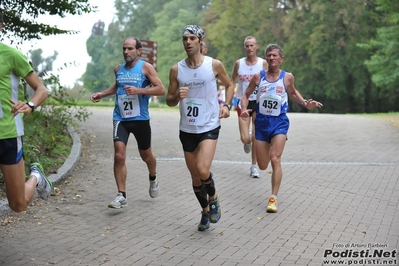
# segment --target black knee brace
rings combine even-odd
[[[206,180],[201,180],[206,189],[207,194],[211,197],[215,195],[215,184],[213,179],[213,175],[211,172],[210,175],[208,179]]]
[[[193,187],[194,192],[202,208],[206,208],[208,205],[208,200],[206,190],[204,185],[202,185],[198,187],[194,186]]]

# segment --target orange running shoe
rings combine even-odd
[[[270,197],[268,202],[267,211],[269,213],[276,213],[278,212],[277,203],[276,199],[274,197]]]

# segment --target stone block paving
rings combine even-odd
[[[384,261],[396,266],[399,237],[399,130],[383,118],[347,115],[309,114],[289,114],[291,125],[283,158],[283,181],[278,198],[279,210],[277,214],[265,213],[267,200],[271,192],[270,181],[271,167],[261,172],[261,179],[249,178],[250,156],[244,152],[239,138],[236,113],[223,121],[217,150],[212,167],[222,208],[222,218],[207,231],[197,232],[201,209],[192,191],[191,182],[178,138],[179,113],[175,110],[152,109],[153,150],[158,159],[157,166],[161,189],[160,196],[155,199],[149,197],[148,170],[139,157],[135,140],[131,136],[127,153],[128,188],[127,195],[129,206],[119,210],[106,208],[108,204],[116,195],[116,187],[113,175],[112,108],[92,108],[93,116],[78,129],[83,145],[82,157],[71,176],[57,182],[57,190],[48,201],[36,200],[26,213],[3,216],[0,228],[0,265],[161,265],[198,266],[221,265],[225,266],[266,265],[332,265],[331,259],[342,259],[345,265],[378,265]],[[385,258],[369,263],[374,257],[344,257],[343,252],[359,252],[387,251]]]

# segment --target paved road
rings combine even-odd
[[[78,131],[83,144],[82,157],[70,177],[57,183],[57,189],[48,202],[36,200],[26,213],[3,216],[0,221],[0,265],[180,265],[268,265],[329,265],[327,259],[341,259],[354,265],[377,265],[378,260],[370,255],[383,255],[386,265],[395,265],[399,241],[399,129],[383,119],[363,116],[316,114],[290,114],[291,127],[283,159],[283,182],[279,197],[279,214],[265,213],[267,199],[270,194],[270,169],[261,172],[261,179],[250,179],[249,174],[249,155],[244,153],[239,138],[235,112],[230,119],[222,120],[222,129],[212,170],[215,176],[217,189],[221,199],[222,219],[205,232],[195,230],[200,218],[200,207],[193,194],[178,138],[178,112],[171,110],[152,110],[153,148],[158,160],[161,195],[154,200],[149,197],[146,165],[138,158],[136,142],[132,139],[128,146],[128,207],[120,210],[108,209],[107,205],[116,195],[116,187],[112,172],[113,162],[111,108],[92,108],[93,115]]]

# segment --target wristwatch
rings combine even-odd
[[[30,101],[26,103],[32,110],[32,113],[35,109],[35,104],[32,102]]]
[[[223,106],[226,106],[229,110],[230,112],[232,105],[230,104],[223,104]]]

